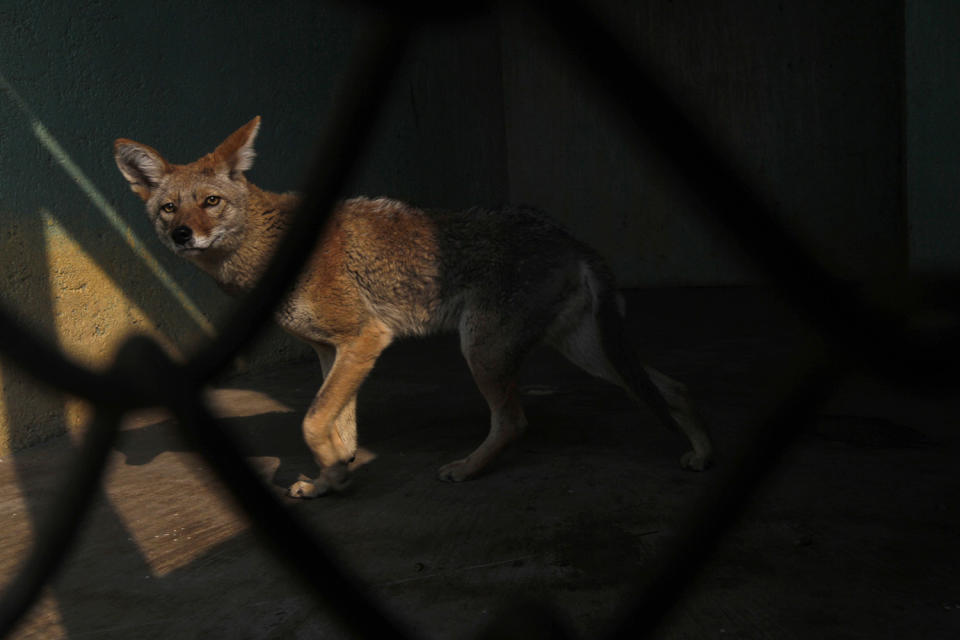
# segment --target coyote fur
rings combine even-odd
[[[312,480],[303,476],[288,489],[291,496],[310,498],[347,485],[349,466],[357,451],[356,400],[358,390],[382,351],[396,338],[458,330],[462,352],[491,413],[489,435],[470,455],[440,467],[439,479],[456,482],[472,478],[524,431],[527,424],[515,378],[523,357],[537,344],[547,343],[591,374],[622,387],[635,401],[648,403],[663,422],[680,430],[693,447],[680,458],[683,468],[702,471],[711,461],[712,445],[682,384],[639,362],[627,344],[623,320],[624,306],[610,270],[596,253],[537,210],[520,207],[447,212],[426,210],[386,198],[353,198],[338,204],[298,282],[274,315],[282,328],[316,349],[325,378],[303,421],[303,435],[322,473]],[[279,243],[299,202],[296,195],[265,192],[246,180],[244,173],[252,166],[259,116],[233,133],[211,153],[185,166],[168,163],[154,148],[122,138],[114,142],[115,161],[133,191],[145,201],[147,213],[164,245],[212,276],[227,293],[236,294],[251,290]]]

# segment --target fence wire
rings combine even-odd
[[[348,68],[323,132],[298,215],[257,287],[242,299],[217,338],[199,349],[184,365],[172,362],[153,339],[135,336],[122,346],[111,369],[99,374],[76,364],[0,308],[0,354],[51,388],[90,401],[96,412],[38,532],[31,553],[0,599],[0,637],[9,634],[68,556],[70,547],[95,495],[123,416],[135,408],[164,406],[172,412],[181,433],[208,461],[262,540],[351,635],[364,638],[413,637],[334,556],[329,545],[272,495],[246,462],[241,448],[204,406],[201,390],[265,324],[307,259],[324,224],[363,153],[389,87],[418,22],[435,18],[449,19],[489,7],[482,1],[459,6],[425,1],[386,11],[368,26]],[[710,221],[726,229],[742,248],[776,283],[818,331],[820,340],[790,367],[794,382],[767,417],[758,420],[741,451],[731,453],[715,484],[690,510],[674,539],[650,568],[604,637],[637,637],[653,634],[752,495],[829,394],[838,374],[853,362],[902,385],[940,386],[955,383],[960,371],[944,368],[960,353],[960,329],[922,330],[910,321],[918,306],[879,305],[829,272],[787,231],[722,150],[715,147],[634,53],[581,2],[555,0],[521,1],[527,18],[548,26],[558,43],[617,108],[627,114],[631,130],[658,151],[708,207]],[[480,637],[492,639],[518,619],[525,630],[535,625],[538,637],[567,637],[564,627],[552,611],[538,606],[507,613]],[[955,312],[960,299],[958,282],[943,280],[923,289],[913,299],[925,309]]]

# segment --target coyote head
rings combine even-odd
[[[161,240],[177,254],[202,261],[220,259],[237,248],[243,240],[246,224],[250,189],[243,173],[251,167],[255,156],[253,142],[261,122],[258,116],[232,134],[211,153],[189,164],[179,165],[168,163],[154,148],[126,139],[117,139],[114,144],[115,161],[134,192],[145,201],[147,212]]]

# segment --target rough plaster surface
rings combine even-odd
[[[87,0],[51,9],[47,2],[0,5],[0,298],[39,331],[101,366],[121,339],[133,330],[149,330],[183,353],[204,337],[204,328],[143,261],[148,254],[214,326],[228,316],[231,302],[202,274],[163,250],[112,162],[110,142],[121,135],[155,146],[176,163],[195,159],[256,113],[265,118],[251,179],[266,189],[300,188],[316,137],[363,21],[361,13],[344,3],[273,2],[232,5]],[[510,17],[463,25],[452,21],[420,30],[364,160],[347,192],[390,195],[428,206],[453,207],[518,200],[545,208],[608,257],[623,285],[744,283],[761,279],[710,226],[701,209],[652,152],[637,150],[569,61]],[[667,78],[674,90],[781,210],[784,223],[813,245],[824,262],[854,279],[887,275],[905,266],[907,247],[902,185],[903,7],[894,0],[764,4],[705,0],[695,3],[599,3],[600,10]],[[946,103],[921,99],[909,101],[911,139],[920,141],[911,163],[910,241],[914,265],[944,262],[950,255],[939,231],[948,221],[951,166],[949,138],[926,119],[951,122]],[[0,449],[62,432],[71,410],[4,365]],[[253,369],[311,355],[301,346],[273,330],[244,356]],[[910,2],[908,38],[936,32],[937,3]],[[951,64],[942,37],[909,58],[918,64]],[[941,91],[937,73],[908,75],[907,87]],[[63,165],[65,156],[100,196],[99,204]],[[50,244],[44,215],[61,229],[70,242]],[[120,233],[105,220],[104,207],[113,209],[129,230]],[[54,139],[62,157],[53,152],[38,125]]]
[[[184,298],[215,326],[225,320],[232,304],[204,274],[166,252],[148,226],[141,201],[131,193],[113,163],[111,142],[122,135],[152,145],[174,162],[188,162],[213,149],[224,137],[258,113],[265,120],[257,144],[258,160],[248,177],[264,189],[300,189],[320,129],[364,18],[344,3],[248,3],[208,6],[202,3],[130,3],[92,0],[51,8],[44,4],[0,5],[0,237],[1,302],[46,337],[91,366],[105,366],[119,343],[132,332],[143,331],[161,338],[170,350],[186,354],[206,335],[202,323],[185,307]],[[470,25],[423,29],[394,88],[365,160],[350,184],[348,193],[389,194],[426,205],[454,207],[506,199],[499,48],[495,22]],[[0,452],[39,441],[83,422],[73,403],[46,391],[6,364],[0,370]],[[272,329],[242,357],[246,367],[256,369],[313,355],[311,350]],[[182,291],[183,297],[171,293],[147,263],[152,259]],[[113,210],[126,230],[109,224],[107,210]]]

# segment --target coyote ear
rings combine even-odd
[[[131,190],[138,194],[143,200],[147,200],[164,175],[170,171],[170,166],[156,150],[148,146],[126,139],[116,139],[114,146],[114,158],[119,169],[130,184]]]
[[[261,118],[257,116],[232,134],[215,149],[214,155],[227,166],[231,177],[246,171],[252,167],[255,154],[253,142],[259,130]]]

